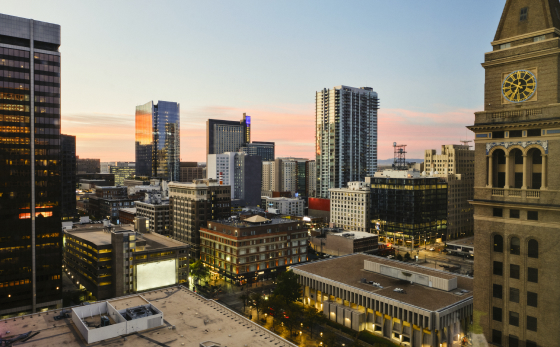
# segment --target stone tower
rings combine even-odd
[[[504,346],[558,346],[560,326],[560,269],[557,263],[560,259],[560,43],[560,4],[558,0],[507,0],[492,46],[492,51],[485,54],[485,98],[484,111],[476,113],[474,125],[468,127],[475,135],[475,191],[474,196],[475,270],[474,317],[475,331],[482,331],[489,344]]]

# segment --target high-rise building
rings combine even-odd
[[[372,177],[377,170],[377,112],[379,105],[378,94],[368,87],[356,88],[344,86],[338,86],[331,89],[324,89],[316,93],[316,171],[317,181],[316,196],[323,198],[328,198],[329,188],[343,188],[350,181],[364,181],[366,177]]]
[[[207,221],[219,219],[226,219],[231,216],[231,190],[230,186],[220,184],[216,180],[208,179],[196,180],[190,183],[183,183],[171,182],[169,185],[169,191],[170,225],[173,238],[186,243],[191,246],[189,254],[197,260],[200,256],[200,228],[205,226]]]
[[[245,146],[240,148],[240,152],[241,151],[251,156],[260,156],[262,161],[273,161],[275,157],[275,142],[264,142],[254,141],[251,143],[249,143]]]
[[[273,161],[264,161],[262,165],[262,191],[289,192],[295,197],[296,196],[303,198],[307,198],[309,174],[314,172],[313,168],[310,172],[308,159],[287,157],[278,158]]]
[[[170,181],[179,181],[180,143],[180,104],[174,102],[160,101],[156,104],[152,101],[136,107],[136,133],[135,137],[136,175],[139,176],[158,177]]]
[[[558,172],[560,165],[560,47],[560,4],[558,0],[539,1],[507,0],[492,45],[492,51],[484,55],[485,82],[484,111],[475,113],[474,124],[468,127],[475,135],[475,189],[473,203],[474,209],[475,261],[474,268],[474,323],[484,334],[490,344],[505,346],[558,346],[557,332],[560,328],[560,288],[558,281],[560,269],[555,265],[560,256],[560,203],[560,176]]]
[[[231,192],[231,200],[238,200],[238,203],[253,206],[260,204],[261,192],[261,159],[257,156],[250,156],[242,152],[228,152],[220,154],[210,154],[207,158],[207,174],[209,179],[214,179],[232,187]]]
[[[331,205],[330,210],[330,222],[334,223],[334,227],[342,228],[345,230],[366,232],[370,231],[369,227],[370,223],[369,217],[370,195],[370,188],[368,183],[364,182],[349,182],[347,188],[330,188],[330,201]]]
[[[100,173],[100,159],[84,158],[79,158],[79,156],[76,156],[76,162],[77,168],[76,170],[78,174],[93,173]]]
[[[306,174],[306,191],[307,197],[315,197],[316,185],[316,164],[315,160],[309,160],[311,161],[306,162],[306,168],[305,166]]]
[[[251,142],[251,118],[244,113],[241,121],[232,121],[209,119],[206,123],[206,154],[221,154],[227,152],[237,152]]]
[[[205,172],[204,167],[198,166],[197,162],[180,162],[180,182],[191,182],[195,179],[201,179],[205,178]]]
[[[443,178],[448,184],[448,216],[445,240],[449,240],[467,236],[472,236],[474,228],[473,208],[468,202],[473,199],[474,193],[474,150],[471,150],[468,145],[443,145],[441,149],[441,154],[437,154],[435,150],[425,150],[424,163],[425,167],[425,171],[430,173],[430,176]]]
[[[275,182],[276,176],[275,172],[276,166],[276,161],[262,161],[262,174],[261,191],[275,191],[276,187],[276,180]]]
[[[124,180],[130,177],[135,175],[135,170],[136,170],[134,162],[117,162],[115,166],[109,165],[109,173],[114,174],[115,178],[115,185],[119,186],[124,184]]]
[[[61,185],[61,194],[62,194],[60,203],[62,220],[72,220],[73,217],[77,215],[76,204],[76,187],[77,183],[76,172],[76,136],[68,135],[61,135],[60,161],[61,169],[60,173]]]
[[[61,278],[62,260],[62,246],[60,202],[61,198],[60,155],[60,49],[60,25],[0,14],[0,96],[2,103],[0,110],[0,127],[14,129],[0,134],[0,183],[0,220],[2,256],[0,263],[0,316],[62,306],[62,282]]]

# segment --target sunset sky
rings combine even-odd
[[[392,158],[392,142],[407,144],[408,158],[422,158],[424,150],[473,138],[464,128],[474,122],[473,112],[483,109],[484,70],[480,65],[490,46],[505,1],[451,1],[445,0],[355,1],[61,1],[2,0],[2,13],[60,24],[62,28],[62,133],[77,136],[77,154],[83,158],[99,158],[103,161],[134,161],[134,107],[154,99],[181,103],[181,160],[186,161],[205,161],[205,121],[209,118],[239,120],[244,112],[252,117],[252,140],[276,142],[276,155],[314,158],[315,91],[340,85],[372,87],[381,97],[378,124],[378,159]]]

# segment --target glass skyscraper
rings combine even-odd
[[[159,177],[169,181],[178,181],[180,169],[180,104],[174,102],[160,101],[156,104],[151,101],[147,103],[136,107],[136,132],[135,136],[136,172],[137,176]]]
[[[61,59],[59,51],[61,40],[59,25],[36,21],[29,19],[0,14],[0,316],[36,311],[45,308],[62,307],[62,262],[60,148],[60,92],[61,80],[60,75]]]

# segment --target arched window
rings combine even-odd
[[[520,242],[519,238],[515,237],[512,237],[510,241],[510,254],[517,255],[521,254],[520,253]]]
[[[534,258],[538,258],[538,241],[531,239],[528,243],[528,257]]]
[[[503,237],[500,235],[495,235],[494,238],[494,252],[498,252],[503,253]]]

